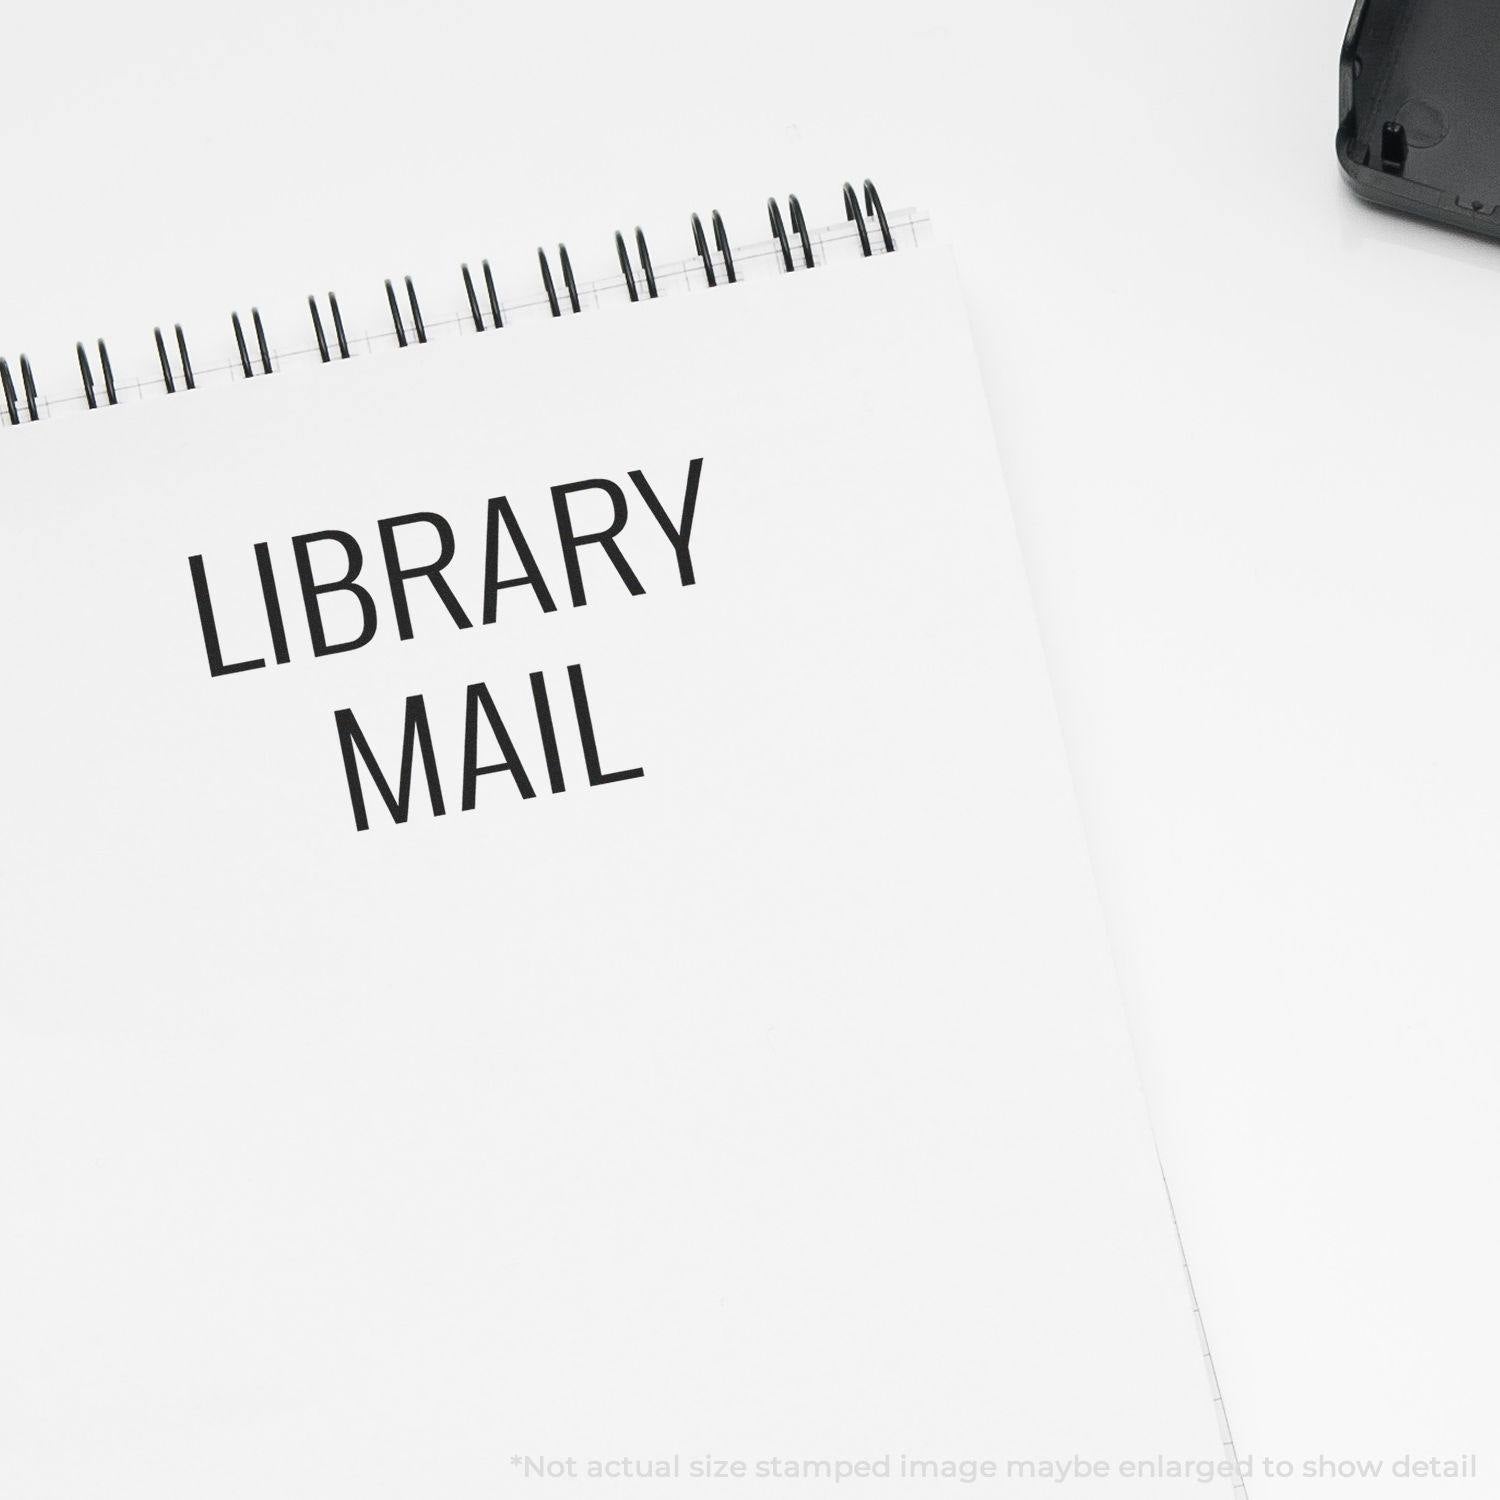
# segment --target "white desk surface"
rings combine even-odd
[[[765,194],[798,191],[814,219],[837,218],[839,181],[873,174],[890,204],[925,204],[957,246],[1146,1084],[1240,1450],[1261,1459],[1374,1458],[1481,1451],[1493,1430],[1500,1237],[1492,1204],[1497,1130],[1500,691],[1500,498],[1492,450],[1500,248],[1375,213],[1352,199],[1335,165],[1336,67],[1349,1],[1007,0],[993,4],[471,7],[442,3],[275,4],[21,8],[7,21],[0,87],[0,343],[71,385],[75,337],[148,348],[152,324],[181,320],[226,355],[231,307],[296,318],[313,289],[377,304],[385,275],[452,280],[459,261],[489,255],[502,279],[534,277],[533,246],[566,239],[582,274],[612,266],[612,230],[642,222],[663,255],[688,253],[687,213],[720,207],[737,239],[763,238]],[[1251,1495],[1326,1494],[1326,1483],[1259,1479]],[[1406,1481],[1403,1495],[1467,1493],[1470,1486]]]

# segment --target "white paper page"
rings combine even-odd
[[[39,1498],[640,1494],[619,1464],[676,1463],[652,1492],[704,1493],[703,1456],[747,1466],[739,1492],[932,1494],[985,1472],[902,1467],[994,1462],[1005,1494],[1056,1494],[1055,1465],[1219,1457],[1211,1409],[1141,1109],[957,287],[946,255],[923,252],[206,391],[14,434],[1,451],[6,800],[0,834],[6,984],[0,1057],[0,1441],[16,1493]],[[314,658],[290,538],[333,529],[357,538],[378,626],[364,648]],[[346,708],[394,778],[407,696],[422,695],[446,813],[434,817],[420,766],[399,827],[363,777],[371,827],[357,830],[335,717]],[[456,545],[444,578],[472,627],[459,630],[428,578],[410,580],[411,639],[400,640],[377,523],[425,511],[447,519]],[[587,603],[573,603],[551,487],[602,478],[622,487],[633,594],[597,542],[576,554]],[[503,771],[479,776],[463,811],[466,686],[486,683],[536,795]],[[501,589],[485,625],[486,502],[506,495],[555,610],[529,585]],[[702,466],[688,551],[694,583],[629,473],[641,472],[675,526],[692,459]],[[201,555],[224,661],[269,665],[212,676],[188,559]],[[267,542],[291,660],[277,665],[252,548]],[[567,668],[580,668],[601,771],[644,774],[590,786]],[[765,1478],[766,1465],[886,1461],[890,1477]],[[546,682],[565,791],[553,792],[529,674]],[[579,535],[607,524],[611,502],[601,490],[565,498]],[[438,533],[420,522],[395,533],[401,563],[432,560]],[[1198,1479],[1113,1479],[1112,1493],[1204,1493]],[[351,594],[321,595],[329,640],[359,627]],[[342,555],[327,541],[309,549],[317,579],[337,577]],[[504,759],[481,717],[475,763]],[[522,571],[501,525],[498,577]]]

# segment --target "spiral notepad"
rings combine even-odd
[[[624,234],[598,256],[548,251],[531,286],[505,286],[478,260],[442,286],[390,280],[385,327],[355,326],[336,296],[81,354],[73,390],[12,373],[19,430],[0,435],[0,691],[7,705],[0,840],[0,1203],[0,1450],[15,1493],[173,1500],[319,1494],[361,1500],[708,1492],[832,1496],[985,1482],[1015,1496],[1056,1494],[1061,1461],[1217,1455],[1217,1441],[952,260],[910,215],[848,189],[843,225],[813,232],[799,203],[773,209],[766,243],[746,246],[710,215],[679,262]]]

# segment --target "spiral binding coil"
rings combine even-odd
[[[568,251],[564,244],[558,243],[557,250],[570,310],[574,313],[581,312],[581,304]],[[563,315],[547,255],[544,249],[538,247],[537,253],[542,277],[551,315],[555,318]]]
[[[796,235],[800,243],[802,263],[806,269],[812,269],[815,264],[812,245],[800,202],[795,194],[788,194],[788,213],[792,234]],[[789,273],[796,269],[796,261],[779,205],[773,196],[768,201],[768,214],[773,236],[779,247],[784,270]]]
[[[853,224],[862,258],[895,251],[898,246],[879,193],[870,179],[864,179],[859,193],[849,181],[841,185],[846,222]],[[801,202],[789,193],[785,213],[775,197],[766,200],[775,257],[783,273],[813,269],[819,263]],[[740,281],[725,220],[716,208],[710,211],[707,228],[697,212],[689,218],[694,250],[703,285],[713,289]],[[19,383],[8,360],[0,356],[1,426],[39,422],[43,409],[29,357],[18,355]],[[654,300],[659,296],[658,278],[644,231],[637,225],[630,242],[621,230],[614,233],[616,257],[629,301]],[[476,333],[498,331],[508,326],[488,259],[481,260],[478,284],[467,263],[459,267],[468,319]],[[583,311],[583,302],[567,246],[559,242],[555,252],[561,292],[547,250],[537,248],[539,273],[548,309],[553,319]],[[251,306],[249,338],[238,310],[230,315],[239,372],[246,380],[277,372],[260,308]],[[121,404],[111,356],[103,338],[95,342],[99,382],[87,346],[81,340],[74,346],[83,396],[89,410]],[[327,324],[316,296],[308,295],[307,306],[319,360],[325,364],[351,358],[351,345],[336,294],[326,293]],[[405,307],[391,278],[383,284],[396,345],[426,344],[429,336],[412,276],[402,277]],[[182,324],[172,324],[176,358],[160,326],[152,330],[162,385],[169,396],[198,388]]]
[[[385,279],[384,288],[399,347],[408,347],[408,338],[399,303],[391,279]],[[415,337],[419,344],[427,343],[427,335],[412,277],[408,274],[404,279],[404,285],[410,309]]]
[[[636,248],[642,274],[649,299],[655,299],[658,295],[657,284],[648,246],[642,229],[638,225],[634,232]],[[616,230],[615,241],[617,256],[626,284],[630,301],[636,303],[639,299],[639,293],[623,235]]]
[[[724,221],[718,211],[713,210],[711,216],[715,244],[721,255],[726,283],[733,284],[737,278]],[[695,248],[703,267],[708,286],[713,287],[718,285],[702,222],[698,214],[691,215],[691,224]]]
[[[503,325],[501,309],[489,261],[485,259],[482,263],[482,272],[492,319],[492,329],[499,330]],[[468,265],[464,264],[461,268],[462,277],[476,333],[485,331],[479,304]]]
[[[307,300],[321,362],[327,364],[332,358],[325,334],[316,297],[310,294]],[[350,359],[350,352],[341,314],[336,295],[330,291],[327,295],[340,359]],[[186,352],[184,348],[183,357],[186,366]],[[179,326],[179,340],[182,332]]]
[[[174,329],[180,361],[181,376],[184,388],[189,391],[195,388],[195,380],[184,333],[181,324],[175,324]],[[176,390],[173,374],[161,330],[158,326],[154,331],[154,339],[162,372],[167,394],[174,394]]]
[[[19,356],[19,366],[21,374],[25,408],[29,419],[33,423],[39,420],[36,387],[28,357],[24,353]],[[4,358],[0,358],[0,386],[3,390],[5,409],[11,425],[19,425],[17,394],[8,363]]]
[[[95,409],[97,405],[94,381],[87,354],[83,342],[77,342],[76,352],[87,402],[90,409]],[[107,401],[110,406],[118,404],[118,400],[111,363],[104,340],[99,338],[97,346],[101,370],[105,383]]]
[[[263,373],[269,375],[273,370],[267,339],[259,309],[252,306],[251,316]],[[239,359],[243,374],[246,379],[252,378],[254,374],[239,313],[233,312],[231,318]]]

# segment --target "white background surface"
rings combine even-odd
[[[380,277],[411,271],[422,288],[486,253],[509,281],[533,277],[532,245],[566,238],[582,271],[609,268],[611,231],[641,221],[665,255],[687,253],[687,212],[719,206],[737,238],[760,238],[764,194],[797,190],[816,220],[836,217],[838,180],[873,173],[890,201],[929,205],[956,243],[1148,1090],[1242,1452],[1351,1457],[1482,1448],[1495,1409],[1495,940],[1500,832],[1493,663],[1499,545],[1492,449],[1498,248],[1373,213],[1346,192],[1331,152],[1345,0],[1008,2],[985,6],[572,6],[552,14],[437,5],[28,8],[10,19],[1,69],[5,228],[0,274],[0,345],[71,381],[71,340],[106,334],[119,364],[148,362],[150,325],[179,318],[198,347],[227,349],[231,306],[295,320],[312,289],[378,309]],[[1327,1485],[1260,1482],[1250,1493],[1328,1493]],[[1463,1494],[1466,1486],[1404,1484],[1401,1493]]]

